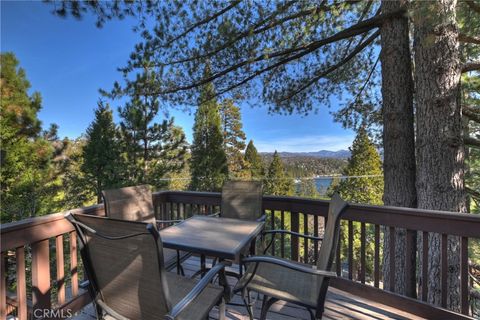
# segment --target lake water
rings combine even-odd
[[[320,195],[325,195],[327,191],[333,180],[333,178],[329,177],[316,177],[318,178],[313,178],[314,181],[318,192],[319,192]],[[297,186],[299,186],[300,182],[297,178],[296,181]]]

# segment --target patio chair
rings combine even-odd
[[[265,221],[265,216],[262,210],[262,183],[258,181],[226,181],[222,187],[221,208],[221,217],[255,221]]]
[[[254,221],[265,221],[266,217],[263,213],[262,208],[262,183],[259,181],[236,181],[233,180],[225,182],[222,188],[221,205],[221,212],[212,215],[224,218],[230,218]],[[242,277],[243,269],[242,261],[238,261],[239,265],[239,269],[238,273],[226,271],[228,275],[238,278]],[[256,242],[255,240],[251,243],[250,248],[245,249],[244,256],[247,256],[255,251]]]
[[[237,284],[234,291],[242,291],[242,297],[247,308],[250,318],[253,319],[253,312],[250,297],[250,291],[263,294],[263,300],[260,319],[264,320],[271,305],[280,300],[306,307],[310,314],[312,319],[321,319],[324,311],[324,304],[330,278],[335,277],[335,273],[331,271],[339,235],[339,221],[341,216],[348,204],[335,193],[330,202],[323,240],[319,251],[316,269],[310,265],[294,262],[288,260],[270,256],[256,256],[245,258],[242,262],[248,266],[246,273]],[[283,230],[272,230],[264,233],[272,235],[272,241],[275,234],[289,233],[293,236],[311,237]]]
[[[198,282],[165,270],[164,263],[161,236],[152,223],[136,222],[79,214],[67,214],[66,218],[73,224],[78,234],[80,251],[87,276],[91,282],[89,288],[98,317],[102,317],[104,312],[113,317],[120,320],[131,319],[190,319],[195,320],[207,317],[210,311],[215,305],[219,305],[220,311],[220,318],[224,320],[225,302],[229,297],[229,291],[224,272],[225,264],[219,263],[213,268]],[[220,285],[215,285],[211,283],[218,276]]]
[[[105,212],[108,217],[117,219],[142,222],[151,223],[157,227],[162,224],[174,224],[182,220],[156,220],[155,217],[151,190],[149,185],[140,185],[116,189],[103,190],[102,195],[104,200]],[[165,249],[163,253],[166,269],[170,270],[177,266],[177,273],[185,274],[181,266],[181,263],[187,259],[191,254],[187,252]]]

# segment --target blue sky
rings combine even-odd
[[[43,107],[39,115],[45,128],[51,123],[56,123],[60,126],[58,135],[74,138],[84,133],[89,124],[93,120],[94,110],[99,97],[98,88],[110,89],[115,80],[121,80],[121,75],[115,68],[124,66],[133,47],[140,37],[131,31],[132,22],[128,20],[107,22],[102,29],[95,28],[95,18],[87,16],[79,21],[73,18],[63,19],[50,14],[52,7],[37,1],[7,1],[1,0],[1,37],[0,48],[2,52],[11,51],[15,53],[26,73],[32,85],[32,90],[41,92],[43,100]],[[326,107],[320,106],[318,113],[303,117],[299,115],[269,115],[266,107],[252,107],[245,105],[241,105],[244,129],[248,139],[253,139],[259,151],[317,151],[323,149],[334,151],[347,148],[355,137],[353,132],[342,128],[340,124],[334,122]],[[193,119],[193,114],[171,110],[170,115],[174,116],[177,124],[184,128],[187,138],[191,142]],[[113,101],[112,106],[115,111],[120,103]],[[118,122],[116,114],[114,119]]]

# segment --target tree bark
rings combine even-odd
[[[416,98],[417,160],[417,187],[418,207],[424,209],[433,209],[460,212],[466,212],[466,200],[464,186],[464,147],[462,139],[462,122],[459,96],[461,69],[459,50],[458,31],[455,12],[456,0],[441,0],[439,1],[417,1],[414,14],[414,47]],[[431,233],[429,237],[428,286],[428,302],[439,305],[441,301],[441,286],[440,282],[441,266],[441,257],[440,253],[441,235]],[[459,242],[457,238],[449,237],[448,242],[447,295],[447,305],[450,309],[459,310]]]
[[[381,45],[382,49],[380,57],[382,66],[383,134],[384,159],[383,163],[384,173],[384,195],[383,200],[385,205],[405,207],[416,207],[414,125],[413,102],[413,84],[411,58],[409,43],[409,34],[408,19],[404,17],[398,17],[385,21],[381,28]],[[408,281],[415,285],[416,279],[410,275],[405,275],[406,251],[406,233],[404,229],[397,229],[395,233],[395,275],[394,292],[414,296],[414,292],[406,292],[406,282]],[[390,274],[389,269],[390,257],[388,248],[390,244],[388,228],[384,228],[384,244],[383,267],[384,288],[390,288],[388,281]],[[405,1],[388,1],[382,0],[382,13],[395,12],[405,5]],[[415,260],[415,254],[409,258]]]

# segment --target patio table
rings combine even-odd
[[[201,216],[195,216],[175,225],[161,230],[160,233],[164,247],[172,249],[187,251],[205,256],[209,256],[217,258],[221,260],[240,261],[241,255],[244,250],[261,232],[264,226],[264,222],[250,221],[228,218]]]

